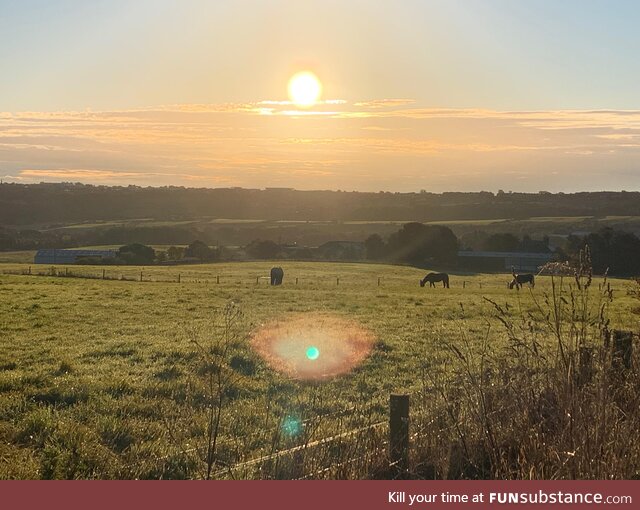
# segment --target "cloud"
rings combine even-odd
[[[347,118],[400,118],[421,120],[436,119],[467,119],[512,121],[521,126],[542,129],[587,129],[602,128],[621,129],[640,129],[640,110],[560,110],[538,111],[501,111],[482,109],[405,108],[385,111],[344,111],[340,115]]]
[[[483,175],[487,184],[511,176],[514,169],[534,189],[541,185],[536,183],[559,173],[570,182],[587,170],[597,184],[602,175],[620,176],[630,190],[640,183],[631,171],[640,164],[640,111],[605,110],[500,111],[484,109],[423,108],[406,99],[385,99],[350,103],[343,100],[328,100],[309,110],[297,110],[287,101],[264,101],[243,103],[166,105],[126,110],[102,111],[0,113],[0,169],[10,180],[63,180],[108,183],[232,185],[251,187],[278,185],[302,188],[382,189],[406,186],[428,188],[429,182],[441,182],[444,189],[459,189],[461,176],[482,187]]]
[[[415,103],[415,100],[411,99],[375,99],[375,100],[356,102],[353,106],[359,107],[376,109],[381,108],[397,107]]]
[[[296,103],[292,101],[274,100],[264,100],[253,104],[257,106],[267,105],[270,106],[294,106]],[[332,99],[330,100],[320,100],[315,103],[315,106],[330,105],[340,105],[347,104],[347,100],[337,99]]]
[[[631,140],[640,139],[640,133],[615,133],[611,134],[601,134],[595,135],[595,137],[607,140]]]
[[[391,131],[391,128],[384,128],[386,127],[371,125],[373,126],[364,126],[359,129],[365,130],[372,131]]]
[[[145,176],[149,174],[130,172],[120,172],[90,169],[55,169],[51,170],[33,169],[24,169],[19,172],[19,176],[23,178],[39,178],[52,177],[57,179],[74,180],[90,180],[95,181],[110,180],[114,178],[122,179]]]
[[[233,182],[233,180],[221,176],[203,175],[197,175],[185,173],[165,173],[143,172],[111,171],[95,169],[63,168],[56,169],[23,169],[19,171],[17,176],[6,176],[4,177],[16,179],[23,181],[40,181],[44,179],[52,179],[56,181],[75,182],[85,182],[89,183],[100,182],[105,182],[118,183],[128,181],[133,181],[145,183],[150,183],[150,181],[170,181],[177,178],[193,182],[194,181],[223,184]]]
[[[78,149],[61,146],[40,144],[20,143],[0,143],[0,148],[5,148],[21,150],[26,149],[33,149],[51,151],[64,151],[79,152],[82,150]]]

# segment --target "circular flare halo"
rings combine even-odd
[[[251,335],[251,344],[254,350],[274,369],[294,379],[309,380],[321,380],[348,372],[363,362],[370,353],[375,343],[375,337],[373,333],[356,322],[341,317],[318,313],[307,313],[290,315],[264,324]]]

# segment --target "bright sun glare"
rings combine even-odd
[[[296,74],[289,80],[288,89],[290,99],[299,107],[307,108],[314,105],[319,98],[322,90],[321,84],[317,77],[312,72],[304,71]]]

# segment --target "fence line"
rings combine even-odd
[[[319,420],[330,417],[344,416],[358,410],[358,406],[354,406],[356,405],[340,410],[317,414],[300,421],[301,425],[302,425]],[[262,430],[258,430],[248,434],[243,434],[242,439],[252,438],[261,435],[270,434],[270,432]],[[217,440],[219,444],[234,443],[237,439],[229,437],[223,437]],[[221,428],[221,434],[228,434],[231,432],[225,428]]]
[[[219,275],[206,274],[202,276],[195,275],[191,276],[182,272],[173,274],[167,276],[155,274],[157,268],[145,272],[133,268],[136,266],[108,266],[95,273],[72,272],[67,265],[64,270],[52,265],[48,271],[34,271],[30,265],[29,268],[20,270],[12,269],[3,269],[2,274],[8,275],[73,278],[114,281],[125,281],[143,283],[210,284],[218,284],[226,278],[232,279],[234,282],[247,280],[256,283],[260,280],[269,280],[269,276],[225,275]],[[381,277],[377,275],[371,275],[371,280],[377,287],[384,288],[384,283],[390,284],[397,283],[406,283],[406,279],[399,277]],[[338,277],[327,274],[325,283],[329,285],[335,280],[334,286],[339,286],[344,283],[344,277]],[[479,288],[503,288],[502,284],[498,282],[489,284],[479,281]],[[296,286],[304,282],[303,278],[297,276],[290,279]],[[451,285],[464,290],[469,282],[460,280],[458,285]],[[315,277],[308,276],[306,281],[315,283],[322,281]],[[120,271],[113,271],[110,275],[108,267],[119,267]],[[363,283],[362,278],[353,278],[356,283]],[[74,264],[74,268],[82,267]],[[187,269],[187,271],[197,271]]]
[[[408,452],[417,440],[426,437],[439,437],[443,434],[452,434],[456,425],[437,426],[442,417],[433,418],[413,431],[406,437],[400,452],[394,453],[391,447],[394,436],[398,431],[394,432],[392,419],[393,407],[390,402],[390,419],[376,422],[284,449],[280,449],[257,457],[230,464],[211,473],[214,478],[229,476],[233,478],[240,474],[239,478],[245,478],[252,473],[261,473],[264,465],[275,461],[276,465],[269,468],[271,473],[277,473],[280,467],[278,462],[286,457],[292,465],[285,465],[292,479],[306,479],[324,475],[332,471],[355,465],[360,461],[364,461],[384,451],[389,454],[388,467],[400,474],[408,472]],[[315,466],[310,469],[305,468],[305,454],[310,451],[321,450],[325,448],[327,453],[312,456],[312,463],[323,465],[319,469]],[[304,421],[304,423],[330,416],[345,415],[358,408],[354,406],[346,409],[315,416]],[[345,458],[344,455],[349,455],[349,449],[357,446],[359,454],[363,448],[366,453]],[[180,450],[184,454],[204,450],[206,446]],[[339,450],[337,462],[330,447],[337,443]],[[377,435],[377,432],[385,429],[389,432],[386,440]],[[423,415],[425,411],[420,405],[414,412],[414,417]],[[358,441],[364,436],[364,446]],[[232,439],[220,443],[233,443]],[[250,437],[264,433],[264,432],[257,432]],[[401,434],[409,432],[407,427]],[[298,475],[294,474],[300,470],[304,471]],[[275,435],[280,434],[277,429]]]
[[[274,459],[278,459],[284,456],[292,455],[298,452],[313,448],[320,447],[340,439],[353,436],[364,431],[368,431],[387,424],[387,421],[382,421],[377,423],[355,429],[339,434],[300,445],[284,450],[279,450],[271,454],[265,455],[252,459],[234,464],[227,469],[217,471],[214,473],[215,477],[228,472],[231,470],[263,463]]]
[[[344,466],[350,464],[366,459],[368,460],[375,455],[380,451],[372,450],[359,457],[351,458],[344,461],[311,473],[309,473],[294,480],[303,480],[314,479],[319,475],[324,474],[330,472],[334,468],[339,468]],[[383,441],[381,444],[382,448],[379,449],[381,450],[388,445],[388,441]]]
[[[443,434],[452,435],[455,430],[455,424],[437,426],[444,415],[437,416],[426,423],[422,423],[418,430],[410,433],[408,426],[395,431],[393,420],[394,406],[390,400],[389,420],[380,421],[317,440],[285,449],[234,464],[218,470],[214,473],[215,477],[231,474],[235,471],[242,471],[248,467],[259,466],[275,460],[276,462],[284,457],[289,457],[293,460],[294,464],[303,462],[304,458],[297,458],[296,454],[305,453],[309,450],[326,447],[336,442],[354,438],[363,433],[373,433],[382,428],[388,428],[388,439],[376,441],[374,446],[370,443],[366,445],[366,454],[350,457],[339,462],[331,461],[330,465],[294,477],[294,479],[309,479],[369,458],[383,451],[387,451],[389,458],[388,466],[396,471],[400,476],[408,470],[408,455],[416,440],[427,437],[439,437]],[[400,451],[393,452],[392,443],[400,439]],[[426,411],[420,407],[411,416],[421,416]],[[400,396],[408,399],[408,394]],[[408,434],[403,439],[402,434]],[[331,415],[336,413],[327,413]]]

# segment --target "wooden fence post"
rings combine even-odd
[[[298,285],[298,277],[296,277],[295,282],[296,285]]]
[[[106,271],[103,267],[102,274],[102,278],[103,280],[105,279],[105,275]]]
[[[304,470],[305,460],[304,449],[299,449],[294,451],[292,461],[292,471],[290,475],[290,479],[295,480],[299,479],[304,477]]]
[[[379,287],[381,282],[381,278],[379,277],[378,276],[377,282],[377,286]]]
[[[256,284],[259,284],[259,276],[256,276]]]
[[[32,270],[31,266],[29,266],[28,273],[30,275],[32,274]]]
[[[216,278],[216,283],[218,284],[220,283],[219,279],[219,275],[217,275]]]
[[[463,290],[466,286],[466,281],[463,281]]]
[[[339,277],[337,277],[336,280],[336,284],[339,285]]]
[[[144,281],[143,280],[143,273],[141,270],[140,275],[140,282]]]
[[[632,342],[633,335],[632,331],[618,330],[612,330],[612,341],[613,347],[612,351],[611,366],[616,370],[624,368],[628,369],[631,368]]]
[[[390,461],[400,475],[408,472],[409,462],[409,394],[390,394],[389,423],[389,447]]]
[[[479,282],[479,288],[482,289],[482,282]]]
[[[181,275],[179,272],[178,277],[177,283],[181,283]]]

